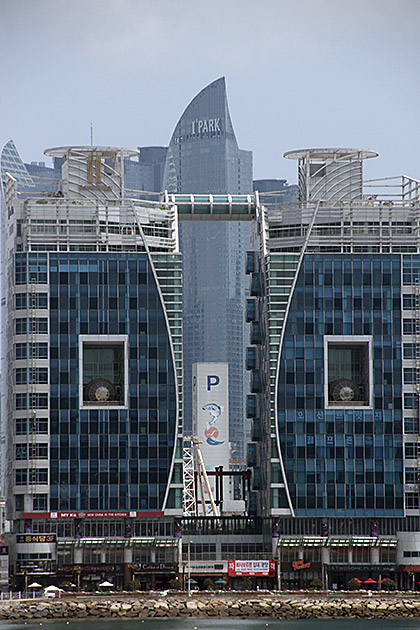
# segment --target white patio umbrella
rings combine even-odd
[[[64,589],[62,589],[54,585],[50,585],[44,589],[46,593],[47,592],[64,592]]]
[[[105,581],[101,583],[98,585],[101,587],[113,587],[114,585],[108,581]]]
[[[31,583],[28,587],[29,588],[42,588],[42,585],[36,582]]]

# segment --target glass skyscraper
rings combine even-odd
[[[297,185],[292,185],[288,184],[287,180],[281,179],[262,179],[253,181],[253,190],[258,191],[260,204],[265,206],[265,207],[274,209],[277,207],[282,207],[285,203],[289,203],[296,200],[298,189]]]
[[[397,543],[386,536],[411,531],[413,545],[419,545],[418,524],[419,494],[418,423],[420,316],[418,223],[420,214],[418,181],[403,177],[394,179],[395,195],[377,181],[364,186],[362,174],[363,161],[378,155],[371,151],[348,149],[309,149],[285,154],[298,162],[298,199],[274,211],[260,211],[252,232],[254,250],[248,253],[247,270],[251,277],[251,295],[247,302],[247,316],[251,324],[251,344],[247,351],[247,366],[251,374],[251,392],[246,410],[254,425],[247,460],[253,466],[261,513],[274,516],[280,549],[311,547],[313,556],[323,563],[332,581],[344,586],[355,573],[352,558],[360,557],[378,566],[379,573],[396,572],[388,549]],[[284,578],[292,587],[294,575],[286,562]],[[401,566],[411,552],[398,548]]]
[[[320,577],[329,587],[346,588],[351,578],[380,580],[390,576],[406,589],[420,575],[419,492],[420,290],[420,182],[404,176],[391,182],[363,181],[363,162],[377,153],[354,149],[307,149],[285,154],[298,162],[298,190],[264,207],[258,195],[167,193],[158,204],[125,195],[123,162],[137,152],[105,147],[64,147],[47,152],[64,163],[58,192],[44,195],[32,189],[10,143],[2,159],[3,315],[3,385],[8,451],[8,515],[13,521],[14,541],[13,570],[18,581],[36,568],[37,579],[47,581],[52,575],[72,578],[75,564],[81,567],[82,583],[92,588],[98,576],[122,587],[136,574],[146,589],[154,585],[161,562],[165,567],[164,583],[182,570],[181,533],[183,401],[182,325],[189,335],[187,355],[217,361],[220,348],[243,350],[242,306],[251,331],[246,357],[251,393],[246,396],[246,414],[253,428],[246,455],[252,474],[245,516],[182,519],[194,563],[208,560],[208,554],[221,563],[259,553],[258,558],[277,559],[281,585],[296,589]],[[251,246],[245,257],[250,289],[243,287],[240,243],[244,221],[251,224]],[[186,228],[183,237],[190,262],[182,277],[178,223]],[[182,320],[182,283],[190,308]],[[233,231],[218,231],[222,219]],[[239,531],[253,538],[236,540]],[[195,225],[202,226],[199,238],[194,236]]]
[[[239,193],[246,194],[252,191],[252,152],[240,150],[236,139],[228,107],[225,80],[224,76],[208,85],[194,98],[184,111],[175,128],[169,145],[163,186],[170,192],[187,193],[206,193],[210,194]]]
[[[186,221],[183,216],[180,225],[180,246],[183,256],[184,302],[183,308],[185,395],[185,420],[187,428],[191,429],[191,394],[192,364],[196,362],[220,361],[229,363],[230,386],[229,393],[230,423],[230,438],[233,458],[242,462],[245,453],[246,431],[244,401],[247,388],[244,358],[245,336],[247,332],[243,311],[246,287],[243,273],[245,254],[249,241],[249,224],[241,221],[224,222],[207,219],[200,221]],[[171,193],[186,193],[210,195],[252,193],[252,153],[239,149],[229,112],[224,78],[220,78],[203,89],[186,108],[176,126],[169,145],[163,187]]]
[[[71,573],[73,564],[80,564],[87,584],[100,571],[121,585],[129,580],[128,564],[140,559],[152,562],[176,560],[177,543],[173,537],[173,517],[182,514],[182,283],[176,212],[171,204],[138,201],[124,195],[124,160],[138,152],[107,147],[64,147],[50,150],[46,154],[63,160],[61,188],[56,194],[25,193],[22,199],[11,168],[5,176],[3,215],[4,300],[7,319],[3,333],[3,391],[7,421],[7,511],[15,534],[28,533],[28,540],[17,539],[14,571],[18,577],[31,570],[38,574]],[[152,537],[169,536],[163,557],[143,539],[147,530]],[[93,573],[86,567],[97,563],[109,566]],[[96,549],[84,541],[90,538],[97,539]],[[51,536],[40,545],[37,534]],[[112,549],[105,540],[113,537]]]
[[[140,152],[138,156],[133,159],[125,159],[125,185],[127,191],[146,191],[149,193],[161,193],[163,189],[163,178],[168,148],[165,146],[150,146],[146,147],[137,147]],[[152,198],[159,196],[152,195]]]

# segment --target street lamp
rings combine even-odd
[[[187,564],[188,584],[188,595],[191,596],[191,563],[190,546],[191,542],[189,539],[188,543],[187,560]]]
[[[282,561],[282,548],[281,543],[278,547],[278,591],[281,591],[281,579]]]

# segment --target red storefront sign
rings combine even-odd
[[[240,560],[236,561],[228,561],[228,575],[233,576],[274,576],[276,571],[275,562],[271,560],[251,560],[247,561]]]
[[[303,560],[297,560],[299,561],[294,561],[292,562],[292,566],[294,571],[303,569],[307,569],[310,568],[311,564],[312,563],[304,563]]]
[[[163,511],[107,511],[105,512],[48,512],[42,513],[38,512],[34,513],[24,513],[22,517],[26,519],[53,518],[63,519],[70,518],[98,518],[96,519],[105,518],[124,518],[155,517],[163,517],[164,513]]]

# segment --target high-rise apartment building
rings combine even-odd
[[[186,192],[215,194],[222,193],[239,193],[246,194],[252,191],[252,152],[239,149],[228,108],[225,80],[223,76],[205,87],[191,102],[184,111],[175,128],[169,145],[164,180],[166,189],[171,192],[186,193]]]
[[[214,221],[214,217],[206,216],[204,221],[189,221],[183,216],[180,225],[180,246],[183,256],[184,295],[183,318],[184,331],[185,415],[186,426],[191,429],[192,364],[196,362],[228,362],[230,383],[229,394],[230,424],[230,436],[233,460],[243,462],[247,433],[244,402],[247,389],[247,378],[244,366],[244,351],[247,331],[243,314],[246,285],[243,274],[244,260],[249,241],[249,225],[245,222]],[[224,78],[220,78],[203,89],[190,103],[177,123],[169,145],[163,187],[171,193],[200,195],[247,194],[252,192],[252,153],[239,149],[229,112]]]
[[[275,205],[280,205],[286,202],[291,202],[296,200],[298,189],[297,185],[291,185],[284,179],[259,179],[257,180],[253,180],[253,190],[258,192],[261,205],[268,207]]]
[[[276,560],[279,571],[260,578],[260,585],[306,586],[317,576],[330,587],[345,588],[351,578],[381,580],[388,576],[407,589],[420,574],[418,418],[420,382],[420,259],[418,233],[420,222],[420,182],[406,177],[380,183],[363,181],[363,162],[377,153],[354,149],[307,149],[285,154],[298,162],[298,198],[264,207],[258,195],[166,194],[158,204],[134,199],[125,194],[123,161],[136,153],[107,147],[63,147],[47,153],[64,162],[57,194],[35,192],[10,142],[0,158],[3,183],[2,229],[5,317],[3,386],[8,432],[8,517],[14,521],[13,572],[22,585],[25,572],[40,581],[74,577],[74,565],[81,568],[81,582],[90,589],[103,577],[122,587],[135,575],[145,588],[182,573],[179,537],[182,491],[183,385],[182,381],[181,260],[178,243],[178,225],[251,225],[252,246],[245,259],[251,282],[245,310],[252,336],[245,358],[251,378],[251,393],[247,398],[247,415],[252,421],[252,442],[248,448],[248,463],[253,469],[246,516],[207,518],[192,516],[182,519],[183,534],[189,541],[193,574],[201,585],[208,575],[228,576],[231,560]],[[188,298],[191,282],[207,282],[219,261],[193,239],[190,250],[197,258],[184,278]],[[205,347],[205,301],[196,299],[197,319],[190,310],[191,331]],[[222,331],[222,304],[215,301],[212,316]],[[208,233],[213,249],[222,243],[223,233]],[[239,301],[242,269],[235,267]],[[232,309],[232,334],[236,325]]]
[[[178,561],[173,518],[182,514],[182,386],[181,257],[179,252],[176,208],[170,203],[141,202],[125,196],[124,161],[138,151],[100,147],[62,147],[46,151],[47,155],[63,160],[62,177],[57,194],[20,194],[19,181],[9,163],[4,177],[2,218],[4,283],[3,292],[7,317],[2,341],[4,357],[3,392],[7,422],[7,518],[13,521],[14,543],[13,571],[18,581],[24,574],[73,576],[73,564],[81,566],[81,580],[91,588],[102,576],[122,586],[134,575],[151,586],[158,563],[167,563],[162,580],[175,576]],[[2,167],[8,154],[2,153]]]
[[[143,191],[161,193],[163,190],[163,178],[168,148],[165,146],[148,146],[146,147],[138,147],[139,155],[131,159],[125,159],[125,174],[124,172],[126,191]]]
[[[13,173],[15,180],[19,183],[21,187],[24,186],[33,187],[33,181],[29,174],[27,169],[23,162],[13,141],[14,140],[9,140],[4,146],[1,153],[0,169],[2,186],[2,193],[6,180],[6,173]]]
[[[40,162],[33,161],[29,163],[25,163],[25,166],[34,183],[32,193],[36,192],[43,193],[55,193],[59,189],[61,177],[61,170],[63,159],[59,158],[54,158],[52,167],[46,165],[45,161],[38,161]]]
[[[163,176],[168,147],[162,146],[148,146],[146,147],[137,147],[138,151],[136,155],[124,159],[124,183],[127,196],[134,193],[138,196],[139,191],[158,194],[154,195],[146,195],[150,198],[154,197],[156,201],[163,189]],[[43,192],[55,192],[61,176],[61,168],[63,164],[63,158],[53,157],[53,167],[46,165],[45,161],[23,163],[28,175],[32,178],[34,191]]]
[[[3,148],[0,157],[0,205],[2,213],[5,206],[5,196],[7,173],[13,173],[14,179],[19,186],[22,195],[27,190],[35,191],[35,186],[34,182],[22,160],[14,143],[13,140],[9,140]],[[5,405],[6,401],[4,394],[4,388],[0,388],[0,420],[0,491],[2,496],[5,497],[5,485],[4,480],[5,476],[6,452],[5,431],[4,427],[7,416]],[[3,257],[0,267],[0,286],[2,287],[1,300],[1,329],[5,330],[7,318],[5,306],[5,267]],[[4,252],[5,248],[6,228],[4,220],[0,221],[0,235],[1,245],[0,252]],[[5,358],[5,353],[2,351],[1,364],[1,374],[5,374],[6,369]]]
[[[285,157],[298,161],[298,201],[268,212],[260,210],[253,231],[253,250],[246,261],[251,278],[251,296],[247,301],[247,314],[252,326],[252,343],[246,354],[253,392],[248,398],[248,416],[253,419],[253,441],[249,449],[249,461],[260,484],[260,513],[274,516],[285,582],[294,585],[295,576],[289,562],[292,557],[313,560],[308,575],[325,568],[331,583],[344,587],[350,577],[357,577],[355,563],[375,566],[373,577],[376,581],[389,574],[395,578],[397,562],[402,575],[417,569],[420,541],[418,526],[420,461],[418,454],[419,425],[420,263],[418,233],[420,217],[420,182],[405,177],[397,178],[381,189],[379,182],[363,182],[363,161],[378,155],[371,151],[351,149],[311,149],[285,153]]]

